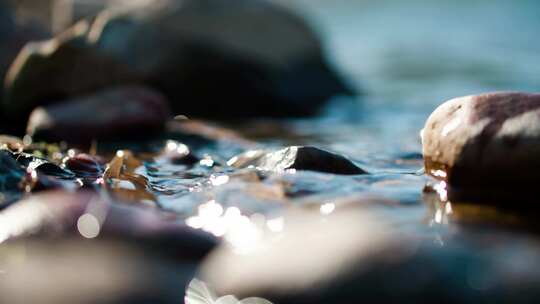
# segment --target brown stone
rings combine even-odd
[[[502,186],[534,184],[540,177],[540,128],[540,94],[532,94],[512,92],[502,92],[457,98],[444,103],[431,114],[422,132],[423,150],[427,172],[432,175],[447,180],[451,185],[489,187]]]
[[[167,120],[171,117],[166,100],[162,95],[148,88],[136,86],[123,86],[104,90],[91,95],[81,97],[48,106],[35,109],[30,116],[27,131],[30,134],[42,139],[73,142],[86,143],[94,139],[134,138],[153,133],[162,129]]]

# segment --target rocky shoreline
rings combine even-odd
[[[534,267],[540,255],[539,228],[534,217],[540,131],[540,94],[520,92],[495,92],[455,98],[443,103],[426,119],[420,142],[383,153],[371,147],[378,143],[388,150],[403,143],[400,138],[384,138],[381,128],[407,128],[399,118],[406,113],[387,116],[365,108],[357,128],[344,128],[344,117],[321,114],[341,106],[343,112],[353,111],[337,101],[359,95],[332,64],[316,28],[289,6],[278,1],[152,0],[144,1],[99,1],[88,16],[77,17],[59,33],[49,34],[34,23],[22,24],[8,4],[0,3],[0,75],[6,82],[0,91],[1,131],[0,159],[0,303],[170,303],[293,304],[387,302],[422,303],[440,301],[447,303],[531,303],[539,299],[540,268]],[[363,138],[354,144],[347,142],[351,135]],[[324,134],[315,141],[312,133]],[[350,133],[338,141],[339,133]]]

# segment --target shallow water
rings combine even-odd
[[[440,252],[433,252],[451,267],[460,265],[452,256],[445,257],[444,248],[459,248],[467,254],[488,258],[498,254],[522,261],[522,265],[530,265],[532,257],[540,257],[540,248],[535,238],[514,239],[504,232],[529,227],[526,221],[500,210],[470,205],[453,204],[447,201],[445,188],[422,173],[423,165],[419,132],[430,113],[442,102],[454,97],[490,91],[510,90],[533,91],[540,89],[540,42],[537,38],[540,6],[537,1],[510,2],[506,1],[330,1],[296,0],[292,4],[314,23],[324,37],[328,56],[350,83],[362,91],[363,95],[355,99],[336,98],[318,118],[283,121],[248,122],[233,127],[255,142],[258,148],[275,148],[290,145],[313,145],[343,154],[372,174],[361,176],[341,176],[310,172],[266,173],[261,181],[254,169],[235,172],[220,167],[191,169],[197,178],[175,179],[186,168],[157,165],[157,174],[150,180],[159,191],[163,208],[181,213],[189,225],[222,236],[240,252],[247,251],[265,235],[286,232],[287,224],[282,215],[290,209],[298,207],[315,210],[325,216],[339,209],[365,207],[392,226],[417,235],[441,248]],[[223,160],[243,148],[204,150],[209,156]],[[519,268],[527,274],[538,274],[536,268]],[[422,193],[426,183],[434,188],[431,193]],[[477,288],[472,278],[467,288]],[[506,270],[497,275],[507,275]]]
[[[225,139],[213,144],[192,145],[184,141],[202,161],[194,164],[174,164],[166,159],[147,160],[136,172],[147,177],[158,204],[161,208],[177,213],[189,225],[223,238],[238,251],[245,253],[266,235],[287,232],[287,223],[284,217],[288,210],[298,208],[313,210],[323,217],[341,209],[362,207],[395,227],[418,235],[442,248],[460,243],[468,254],[482,248],[481,254],[488,256],[490,246],[504,248],[497,252],[528,264],[540,257],[540,245],[525,234],[524,241],[515,240],[498,231],[514,231],[516,219],[502,211],[471,205],[455,205],[445,200],[445,188],[422,173],[423,164],[419,134],[426,119],[439,103],[454,97],[496,90],[537,91],[540,87],[540,41],[537,36],[540,25],[540,3],[536,1],[479,0],[471,1],[384,0],[380,1],[340,0],[295,0],[286,2],[303,13],[318,29],[325,41],[328,58],[363,95],[357,98],[336,98],[319,117],[284,121],[258,121],[226,126],[236,130],[253,142],[246,143]],[[345,155],[371,174],[346,176],[303,171],[262,172],[254,168],[234,169],[226,165],[228,158],[251,149],[275,149],[289,145],[313,145]],[[182,144],[171,139],[151,144],[156,148],[180,149]],[[425,184],[432,184],[433,192],[423,193]],[[455,261],[442,255],[445,263],[452,265]],[[473,226],[475,234],[465,229]]]
[[[351,201],[381,201],[377,205],[385,206],[385,218],[392,222],[409,223],[421,230],[432,232],[432,225],[448,223],[446,216],[422,195],[423,187],[430,179],[422,174],[421,144],[419,134],[425,120],[437,105],[453,97],[497,90],[518,90],[533,91],[540,87],[540,62],[535,59],[540,50],[540,42],[537,38],[539,4],[535,1],[510,2],[506,1],[406,1],[327,1],[297,0],[287,3],[300,11],[318,28],[324,39],[328,56],[350,83],[364,93],[358,98],[336,98],[320,117],[300,120],[247,122],[233,127],[254,142],[256,148],[271,149],[289,145],[313,145],[343,154],[372,174],[363,176],[341,176],[309,172],[265,173],[263,179],[255,168],[235,171],[222,165],[231,157],[247,148],[226,141],[210,147],[203,147],[195,153],[208,156],[211,161],[191,167],[163,162],[148,162],[142,173],[148,176],[162,207],[181,214],[195,226],[223,235],[225,227],[212,227],[214,221],[222,222],[228,211],[255,219],[276,219],[291,206],[313,204],[325,211]],[[201,212],[215,212],[205,225]],[[201,210],[200,206],[207,203],[210,211]],[[439,239],[439,231],[435,228],[434,239]]]

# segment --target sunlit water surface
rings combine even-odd
[[[260,121],[237,126],[243,134],[257,143],[257,148],[273,149],[289,145],[314,145],[344,154],[372,174],[363,176],[343,176],[309,172],[264,173],[264,179],[255,169],[231,170],[220,166],[236,153],[243,152],[242,148],[224,143],[198,150],[209,157],[193,168],[167,163],[148,163],[145,168],[162,207],[183,215],[188,224],[245,245],[256,240],[265,232],[279,232],[286,228],[281,216],[291,206],[305,205],[327,215],[344,205],[369,203],[390,222],[433,234],[433,241],[441,242],[439,225],[445,226],[454,209],[446,199],[444,185],[435,186],[435,196],[442,198],[442,202],[433,203],[423,197],[422,189],[430,179],[422,174],[421,144],[419,134],[426,119],[436,106],[450,98],[489,91],[510,90],[536,91],[540,86],[540,40],[538,36],[540,4],[536,1],[477,0],[473,1],[344,1],[297,0],[287,3],[306,17],[317,29],[324,39],[327,56],[349,83],[363,93],[359,98],[336,98],[320,117],[286,121]]]
[[[465,248],[473,252],[487,243],[481,240],[495,228],[506,227],[504,214],[469,206],[465,209],[447,201],[445,184],[437,184],[424,174],[419,133],[426,119],[436,106],[450,98],[489,91],[510,90],[534,91],[540,89],[540,40],[538,36],[540,3],[536,1],[477,0],[473,1],[378,1],[342,0],[330,1],[297,0],[287,3],[303,14],[318,30],[324,39],[328,58],[340,71],[349,83],[363,93],[359,98],[336,98],[320,117],[283,121],[259,121],[234,127],[256,143],[256,149],[274,149],[290,145],[312,145],[331,150],[347,156],[371,174],[355,176],[345,176],[303,171],[261,172],[253,168],[234,170],[224,165],[228,159],[246,149],[224,140],[213,146],[194,148],[194,152],[207,157],[194,166],[164,162],[147,162],[139,172],[147,176],[162,208],[178,213],[192,227],[204,230],[222,238],[241,254],[246,254],[263,239],[286,232],[288,223],[284,215],[292,208],[303,208],[318,213],[323,218],[341,209],[362,207],[393,226],[416,234],[444,248],[458,231],[474,242],[467,242]],[[540,258],[540,248],[536,242],[517,245],[501,235],[500,242],[519,257],[524,248],[533,249]],[[485,234],[467,234],[460,223],[471,224]],[[170,141],[166,146],[173,150],[183,148],[179,142]],[[427,194],[422,193],[426,183],[431,183],[433,190]],[[450,225],[456,213],[459,224]],[[477,224],[489,224],[489,228]]]

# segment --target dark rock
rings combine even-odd
[[[144,87],[132,86],[123,86],[98,92],[92,95],[77,98],[34,110],[30,117],[28,125],[28,133],[39,139],[44,139],[56,141],[66,141],[78,143],[87,143],[94,139],[136,138],[152,134],[163,129],[165,123],[170,116],[166,101],[160,94]]]
[[[55,189],[75,189],[80,186],[76,180],[74,180],[75,175],[71,172],[62,168],[55,164],[45,159],[26,153],[20,152],[14,153],[8,150],[0,150],[2,152],[3,170],[5,176],[3,177],[4,185],[0,190],[3,195],[0,205],[0,209],[20,198],[23,192],[27,193]]]
[[[53,163],[43,158],[37,157],[31,154],[23,153],[14,153],[13,155],[19,164],[25,168],[27,172],[31,172],[35,170],[38,173],[46,175],[53,177],[69,179],[76,177],[72,172],[68,171]]]
[[[367,174],[367,172],[357,166],[348,159],[343,156],[314,147],[302,146],[293,146],[274,152],[267,153],[263,151],[249,151],[233,158],[227,163],[231,166],[238,168],[243,168],[252,166],[262,170],[273,171],[283,171],[289,169],[304,170],[347,175]]]
[[[157,253],[173,257],[182,258],[198,259],[206,255],[215,244],[215,240],[204,233],[194,230],[165,214],[149,209],[131,207],[126,205],[112,204],[105,201],[97,194],[90,192],[80,192],[74,193],[62,191],[50,191],[35,195],[14,204],[0,213],[0,243],[4,241],[15,241],[35,236],[41,238],[77,237],[114,239],[132,242],[141,246],[151,248]],[[32,221],[23,221],[30,216]]]
[[[8,68],[12,61],[15,57],[17,52],[16,45],[11,45],[13,36],[16,30],[15,21],[9,6],[5,3],[3,1],[0,5],[0,44],[3,48],[0,48],[0,75],[3,79]]]
[[[201,159],[193,154],[195,153],[190,150],[188,146],[180,142],[172,140],[168,140],[166,144],[164,149],[160,153],[160,154],[156,159],[157,162],[169,162],[173,164],[180,165],[182,164],[190,166],[198,163]]]
[[[102,176],[104,172],[104,163],[98,157],[90,155],[84,153],[80,153],[71,157],[66,157],[62,162],[64,167],[74,173],[77,177],[86,178],[93,178],[95,179]]]
[[[22,166],[16,161],[11,152],[4,150],[0,150],[0,190],[1,194],[0,199],[0,209],[1,209],[17,200],[22,196],[23,190],[23,183],[26,173]]]
[[[4,0],[0,4],[0,79],[3,83],[9,68],[17,56],[17,55],[27,42],[34,40],[47,39],[49,34],[31,25],[17,24],[10,6]],[[4,115],[3,111],[0,111],[0,116],[2,119],[2,125],[0,126],[4,132],[17,132],[22,133],[24,121],[18,120],[9,115]],[[0,102],[3,103],[4,91],[4,86],[0,85]]]
[[[7,83],[8,90],[6,108],[13,113],[29,112],[35,106],[87,93],[92,90],[126,82],[148,83],[163,92],[169,99],[175,112],[188,115],[221,117],[230,119],[243,116],[280,116],[314,114],[331,96],[350,93],[341,80],[329,67],[324,57],[320,41],[312,29],[300,18],[277,4],[264,0],[245,0],[226,3],[220,0],[153,0],[142,5],[129,5],[123,9],[110,9],[103,12],[92,23],[83,20],[65,33],[48,42],[28,45],[18,58],[10,73]]]
[[[449,183],[454,189],[463,188],[474,189],[475,193],[485,192],[492,199],[499,197],[514,198],[516,194],[527,192],[536,199],[537,195],[533,193],[536,188],[535,184],[540,177],[540,160],[537,156],[540,152],[540,94],[510,93],[494,93],[458,98],[448,101],[435,110],[429,118],[423,131],[423,152],[426,164],[426,172]]]

